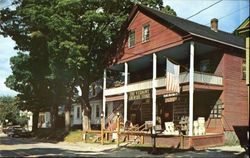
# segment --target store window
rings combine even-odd
[[[216,103],[212,108],[210,115],[210,119],[211,118],[217,119],[222,117],[222,112],[224,108],[222,101],[219,99]]]

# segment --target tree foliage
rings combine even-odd
[[[27,116],[21,116],[20,113],[20,108],[15,97],[6,96],[2,96],[1,98],[0,96],[0,122],[5,124],[7,123],[18,124],[22,126],[26,125],[28,120]],[[8,122],[5,121],[8,120]]]
[[[86,118],[90,117],[91,108],[89,104],[89,85],[96,80],[100,79],[104,68],[111,64],[122,47],[122,40],[127,34],[124,24],[135,2],[141,4],[169,13],[176,14],[170,7],[164,8],[162,0],[105,0],[101,1],[97,0],[44,0],[40,1],[34,0],[17,0],[13,3],[17,6],[15,10],[5,9],[1,11],[0,17],[2,34],[6,36],[10,36],[17,44],[16,49],[28,52],[28,54],[20,53],[11,59],[13,75],[9,76],[6,82],[7,86],[19,92],[19,98],[24,107],[34,110],[50,106],[57,106],[60,104],[70,105],[75,94],[77,94],[76,86],[80,86],[82,93],[80,97],[81,102]]]

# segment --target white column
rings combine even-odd
[[[188,135],[191,136],[193,136],[193,102],[194,86],[194,43],[193,40],[190,44],[190,60],[189,77],[189,131]]]
[[[106,98],[105,94],[106,86],[106,80],[107,76],[106,69],[104,69],[103,80],[103,107],[104,117],[105,119],[106,107]]]
[[[127,91],[128,79],[128,65],[126,61],[124,64],[125,69],[124,67],[124,76],[125,74],[124,79],[124,126],[127,120],[127,108],[128,104],[127,106],[128,102],[128,95]]]
[[[157,69],[157,57],[155,53],[153,55],[153,71],[152,86],[152,124],[154,128],[156,126],[156,87],[155,89],[156,85]],[[153,127],[153,133],[155,133],[154,129]]]

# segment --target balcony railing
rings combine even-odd
[[[198,72],[195,72],[194,75],[194,82],[208,84],[214,85],[218,85],[222,86],[223,84],[223,78],[220,76],[216,76],[216,75]],[[152,87],[152,80],[147,80],[143,81],[129,84],[127,86],[127,92],[136,91],[140,90],[151,89]],[[105,94],[106,96],[122,94],[124,93],[124,88],[123,86],[121,87],[110,88],[105,90]],[[184,72],[179,74],[179,80],[180,84],[187,83],[189,82],[189,74],[188,72]],[[165,77],[161,77],[156,79],[156,88],[164,87],[166,86]]]
[[[194,82],[207,84],[216,85],[223,85],[223,78],[220,76],[218,76],[211,74],[199,72],[195,72],[194,75]],[[188,72],[185,72],[181,73],[179,77],[180,83],[180,84],[189,82],[189,74]]]

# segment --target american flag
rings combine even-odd
[[[167,59],[166,64],[166,77],[165,81],[166,83],[166,90],[168,94],[179,93],[180,89],[179,84],[179,74],[180,66],[175,64],[171,62]]]
[[[167,72],[166,75],[166,80],[165,78],[166,85],[166,89],[167,93],[179,93],[179,88],[180,90],[179,85],[179,79],[176,78],[178,77],[174,75],[169,72]]]

